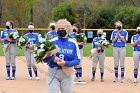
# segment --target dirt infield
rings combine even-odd
[[[74,89],[73,92],[76,93],[115,93],[139,93],[140,89],[140,83],[136,84],[133,84],[133,60],[131,57],[127,57],[126,60],[125,82],[123,83],[114,83],[112,82],[114,78],[113,69],[113,58],[111,57],[106,57],[105,66],[105,80],[104,82],[100,82],[100,77],[99,68],[97,69],[96,80],[93,82],[89,81],[91,80],[91,65],[92,63],[90,58],[84,58],[83,63],[83,78],[86,82],[86,84],[84,85],[74,85]],[[17,79],[14,81],[9,81],[5,80],[6,76],[6,72],[5,67],[4,57],[0,57],[0,93],[47,93],[46,80],[47,65],[45,64],[37,64],[38,68],[40,80],[38,81],[34,80],[36,79],[30,80],[28,80],[28,76],[26,64],[25,57],[17,57],[16,61],[17,63],[17,71],[16,75]]]

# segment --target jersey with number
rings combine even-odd
[[[57,45],[59,50],[56,54],[56,56],[65,61],[65,66],[68,66],[69,67],[78,65],[80,61],[80,56],[78,46],[75,41],[69,38],[67,38],[55,37],[55,38],[51,40],[54,45],[55,43],[56,47]],[[62,68],[54,62],[53,62],[55,57],[53,56],[50,57],[46,58],[45,57],[44,62],[47,62],[50,67],[57,67]]]
[[[126,45],[122,40],[118,38],[113,44],[114,47],[125,47]],[[123,30],[119,32],[121,36],[122,37],[126,40],[128,40],[128,32],[125,30]],[[113,40],[116,36],[118,32],[118,30],[114,30],[111,35],[111,40]]]
[[[53,39],[53,38],[58,36],[57,32],[54,30],[50,31],[49,31],[46,36],[48,39]]]
[[[29,39],[29,43],[28,41],[27,45],[31,45],[36,44],[37,41],[38,43],[38,35],[34,33],[28,33],[24,35],[27,36]]]
[[[7,37],[8,35],[9,34],[13,32],[17,32],[18,34],[18,31],[13,29],[8,29],[10,30],[7,29],[2,31],[1,32],[1,39],[3,39]],[[6,40],[5,39],[4,44],[8,44],[10,42]]]
[[[104,37],[103,39],[98,37],[95,37],[92,42],[92,48],[98,48],[99,47],[98,43],[100,40],[104,40]],[[104,49],[101,48],[98,52],[104,52]]]
[[[131,44],[132,44],[137,41],[140,36],[137,34],[135,36],[134,34],[131,38]],[[135,46],[133,48],[134,51],[140,51],[140,44],[139,44]]]

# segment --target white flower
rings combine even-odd
[[[39,50],[37,49],[39,48],[35,47],[35,51]]]
[[[42,50],[44,48],[45,44],[41,44],[40,47]]]
[[[34,58],[37,57],[37,54],[34,54]]]
[[[25,40],[22,36],[19,40],[19,42],[25,42]]]

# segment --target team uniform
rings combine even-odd
[[[58,36],[57,33],[57,31],[55,30],[51,30],[53,31],[49,31],[46,35],[47,38],[52,39],[53,39],[53,38]]]
[[[36,80],[38,76],[37,71],[36,63],[34,58],[34,54],[31,49],[30,50],[27,46],[25,49],[25,55],[27,62],[28,70],[30,78],[32,78],[32,67],[33,69],[35,74]],[[24,35],[27,36],[29,39],[29,43],[28,41],[27,45],[32,45],[36,44],[37,41],[38,43],[38,35],[34,33],[28,33]]]
[[[126,45],[123,41],[118,38],[112,45],[113,45],[113,49],[114,63],[115,78],[115,81],[113,82],[118,81],[118,69],[119,63],[120,61],[121,73],[121,80],[125,79],[124,78],[125,65],[124,67],[124,65],[126,53]],[[123,37],[127,42],[128,38],[128,32],[125,30],[123,30],[119,32],[122,38]],[[118,30],[114,30],[111,35],[111,40],[113,40],[116,36],[118,32]]]
[[[76,75],[75,73],[76,77],[76,82],[78,79],[79,82],[82,81],[82,65],[83,53],[83,49],[84,45],[78,45],[80,52],[81,59],[80,60],[80,64],[76,66],[75,65]],[[70,34],[69,37],[70,38],[75,39],[76,37],[76,33],[74,32]]]
[[[140,44],[137,44],[137,45],[133,47],[133,54],[134,68],[134,78],[137,79],[138,73],[139,64],[140,58],[139,60],[140,56]],[[139,39],[139,35],[137,34],[135,35],[133,35],[131,39],[131,44],[132,44]]]
[[[48,57],[44,59],[44,63],[45,61],[48,65],[49,66],[47,78],[48,84],[48,93],[59,93],[59,89],[61,92],[62,93],[72,93],[72,76],[70,75],[65,74],[62,70],[62,67],[60,66],[56,63],[54,61],[55,56],[50,56],[52,57]],[[80,61],[80,58],[79,49],[75,41],[69,38],[66,38],[56,37],[51,40],[53,44],[57,45],[60,49],[60,51],[56,53],[56,56],[65,61],[65,66],[70,67],[72,67],[78,65]]]
[[[95,79],[96,68],[99,61],[100,70],[101,78],[102,82],[103,80],[104,70],[104,66],[105,56],[104,49],[98,46],[98,42],[101,40],[105,40],[100,37],[95,37],[92,42],[92,48],[95,48],[100,50],[97,50],[97,53],[93,56],[93,60],[91,61],[93,61],[92,66],[92,72],[93,78],[92,76],[92,81],[96,80]],[[99,48],[100,48],[101,49],[99,49]]]
[[[16,60],[15,62],[16,57],[17,45],[16,44],[18,43],[14,42],[10,42],[6,40],[4,42],[4,49],[6,47],[9,42],[10,44],[7,50],[5,51],[4,51],[6,63],[7,76],[7,80],[11,79],[14,80],[15,79],[16,67]],[[19,32],[17,30],[11,29],[13,30],[10,29],[8,30],[3,30],[1,33],[1,39],[3,39],[7,37],[8,35],[9,34],[13,32]],[[10,66],[12,66],[12,77],[10,77]]]

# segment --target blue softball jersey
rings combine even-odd
[[[36,44],[36,42],[40,41],[38,39],[38,35],[35,33],[28,33],[24,35],[27,36],[29,39],[29,43],[28,41],[27,46],[28,44],[33,45],[31,44]]]
[[[99,46],[98,47],[98,43],[100,40],[104,40],[104,39],[97,37],[95,37],[92,42],[92,48],[98,48]],[[104,49],[102,49],[97,52],[104,52]]]
[[[51,31],[49,31],[46,35],[47,38],[52,39],[53,39],[53,38],[58,36],[57,33],[57,31],[53,30]]]
[[[116,41],[116,42],[113,43],[113,46],[116,47],[125,47],[126,45],[123,41],[118,38]],[[125,30],[123,30],[119,32],[121,36],[122,37],[126,40],[128,40],[128,32]],[[114,30],[111,35],[111,40],[113,40],[116,36],[118,32],[118,30]]]
[[[137,33],[135,36],[134,34],[131,38],[131,44],[138,40],[139,36]],[[134,51],[140,51],[140,44],[139,44],[135,46],[133,48]]]
[[[68,66],[69,67],[78,65],[80,62],[80,56],[78,46],[75,41],[69,38],[66,38],[56,37],[52,39],[51,42],[57,46],[59,47],[59,52],[56,53],[56,56],[65,61],[65,66]],[[43,60],[44,62],[49,63],[47,64],[51,67],[53,67],[62,68],[54,62],[54,60],[55,56],[50,56],[52,57],[48,57]]]
[[[1,31],[1,39],[3,39],[7,37],[8,35],[9,34],[13,32],[19,32],[17,30],[11,29],[8,30],[8,29]],[[8,44],[10,42],[6,40],[5,39],[4,44]]]
[[[69,37],[70,38],[76,38],[76,33],[74,32],[70,34]],[[81,49],[82,49],[84,45],[78,45],[80,50]],[[83,33],[82,32],[82,34],[83,34]]]

